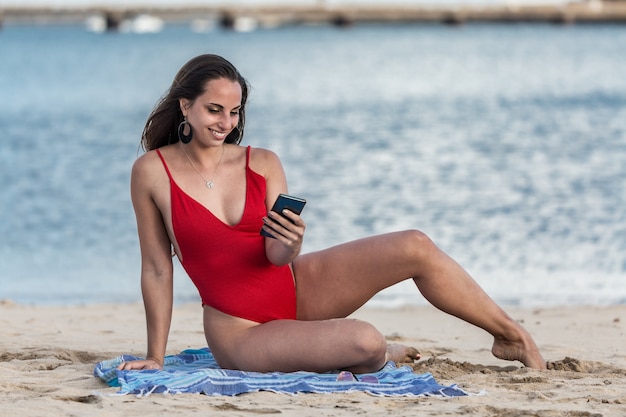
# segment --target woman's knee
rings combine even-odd
[[[383,362],[386,354],[387,345],[385,337],[372,325],[366,322],[354,320],[359,324],[356,333],[353,338],[354,343],[353,347],[356,351],[357,355],[363,359],[363,362]]]
[[[401,233],[402,247],[406,255],[413,259],[430,256],[434,252],[438,251],[438,249],[432,240],[424,233],[418,230],[407,230]]]

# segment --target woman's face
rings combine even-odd
[[[193,129],[193,141],[198,140],[206,145],[221,145],[229,134],[238,124],[242,98],[242,89],[238,82],[222,78],[207,82],[204,93],[192,102],[185,99],[180,99],[181,111]]]

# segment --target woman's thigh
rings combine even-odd
[[[245,330],[236,337],[237,342],[230,346],[227,367],[258,372],[276,371],[289,372],[304,370],[315,372],[324,372],[339,369],[346,369],[356,373],[365,372],[373,372],[383,366],[385,360],[386,344],[384,336],[368,323],[353,319],[332,319],[319,321],[279,320],[268,322]]]
[[[423,233],[416,231],[406,231],[381,235],[358,240],[316,252],[299,256],[293,263],[297,292],[298,320],[319,320],[338,317],[346,317],[351,314],[380,291],[399,282],[416,276],[424,265],[420,265],[420,259],[428,259],[428,252],[438,250]]]

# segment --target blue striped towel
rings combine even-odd
[[[408,366],[398,367],[390,361],[380,371],[371,374],[353,375],[348,372],[334,373],[295,372],[289,373],[272,372],[268,373],[248,372],[220,369],[208,348],[186,350],[177,355],[166,356],[163,370],[120,371],[116,369],[120,363],[141,358],[130,355],[124,355],[98,363],[94,370],[94,374],[112,387],[121,387],[117,394],[134,394],[146,396],[152,393],[201,393],[209,395],[220,395],[233,396],[244,393],[263,391],[282,393],[330,393],[360,391],[380,396],[463,396],[468,394],[455,385],[445,386],[438,384],[430,373],[416,374]]]

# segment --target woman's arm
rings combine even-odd
[[[173,269],[171,255],[171,243],[165,228],[162,215],[154,200],[152,190],[158,182],[155,178],[150,169],[155,164],[150,164],[149,156],[145,155],[134,163],[131,179],[131,196],[136,215],[141,255],[141,285],[146,315],[148,348],[145,360],[134,361],[121,364],[119,369],[162,369],[172,315],[173,293]]]
[[[265,203],[268,214],[264,221],[273,230],[271,232],[277,239],[265,238],[266,255],[271,262],[276,265],[284,265],[290,263],[300,252],[306,225],[300,216],[292,212],[283,213],[288,219],[270,210],[279,193],[288,193],[287,180],[282,165],[277,155],[270,151],[259,149],[255,149],[255,164],[259,164],[261,169],[256,172],[263,172],[266,180],[266,199]]]

